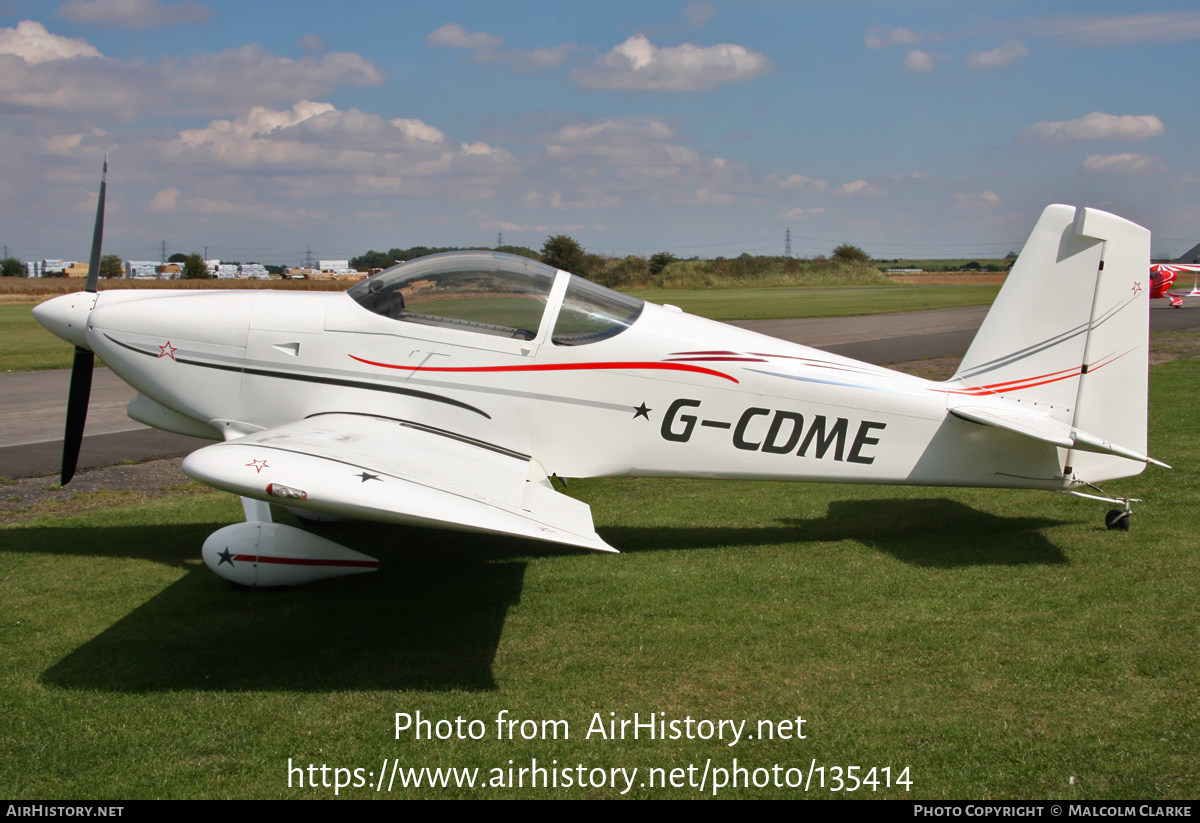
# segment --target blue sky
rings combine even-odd
[[[843,241],[859,244],[878,257],[998,255],[1019,247],[1044,205],[1059,202],[1102,207],[1152,229],[1155,255],[1177,255],[1200,240],[1200,176],[1194,144],[1200,112],[1195,68],[1200,37],[1200,12],[1184,3],[1012,2],[474,2],[169,2],[165,0],[72,0],[55,3],[0,0],[0,242],[21,259],[85,256],[101,157],[111,152],[106,250],[128,259],[155,259],[160,247],[244,262],[297,263],[307,248],[326,259],[409,245],[493,246],[500,231],[506,243],[539,247],[549,234],[570,233],[590,251],[618,255],[669,250],[681,255],[782,254],[786,228],[798,255],[824,254]]]

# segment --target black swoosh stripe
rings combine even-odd
[[[240,366],[219,364],[182,357],[174,357],[175,362],[207,368],[302,382],[355,388],[409,396],[450,405],[479,414],[487,419],[491,419],[490,415],[475,406],[445,396],[397,386],[377,384],[340,378],[306,375],[298,373]],[[120,341],[105,332],[105,337],[120,346],[143,355],[158,358],[157,354]]]
[[[1099,327],[1134,302],[1136,298],[1132,297],[1111,308],[1095,320],[1081,325],[1048,339],[982,364],[969,372],[959,376],[966,378],[972,378],[1032,356],[1081,334],[1089,333]]]
[[[360,412],[340,411],[328,411],[309,415],[305,420],[331,414],[341,414],[368,417],[381,420],[391,421],[405,427],[440,436],[523,461],[531,460],[531,456],[502,446],[447,430],[412,421],[375,414],[365,414]]]

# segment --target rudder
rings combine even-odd
[[[1046,417],[1069,428],[1077,447],[1068,451],[1065,475],[1092,483],[1139,473],[1145,465],[1120,454],[1146,454],[1150,231],[1116,216],[1093,209],[1054,205],[1046,207],[955,376],[947,385],[953,405],[975,402]]]

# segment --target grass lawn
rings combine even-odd
[[[33,319],[30,305],[0,305],[0,371],[23,371],[62,368],[69,368],[72,363],[74,348],[45,330]]]
[[[786,288],[711,290],[653,289],[630,291],[629,294],[648,301],[675,305],[690,313],[722,321],[760,319],[869,315],[992,304],[1001,286],[948,285],[928,286],[889,285],[876,287]]]
[[[235,593],[199,561],[199,546],[211,530],[242,518],[233,496],[188,488],[68,516],[34,518],[0,528],[0,792],[9,798],[332,797],[334,787],[302,788],[289,766],[347,769],[350,797],[621,797],[629,770],[637,769],[626,797],[711,797],[714,779],[764,780],[768,785],[719,789],[717,797],[837,797],[1127,799],[1200,797],[1200,633],[1197,626],[1200,566],[1194,529],[1200,444],[1176,432],[1200,432],[1200,358],[1158,365],[1151,370],[1151,454],[1173,465],[1113,485],[1107,492],[1142,497],[1129,534],[1102,527],[1103,505],[1049,493],[629,479],[573,481],[568,492],[592,504],[599,533],[624,554],[590,554],[517,540],[361,524],[327,528],[330,535],[383,560],[380,572],[281,592]],[[635,719],[679,722],[680,739],[601,738],[592,723]],[[478,769],[475,788],[400,786],[406,768]],[[535,760],[559,787],[510,787]],[[436,739],[396,730],[396,713],[419,713]],[[816,767],[809,790],[776,786],[809,771]],[[390,793],[373,788],[395,762],[401,766]],[[497,740],[496,718],[530,723]],[[735,746],[722,720],[745,723]],[[709,720],[725,738],[700,739]]]

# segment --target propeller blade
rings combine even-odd
[[[72,478],[75,472],[81,448],[84,428],[86,420],[93,372],[94,356],[93,351],[76,347],[71,375],[64,440],[60,485],[65,486]]]
[[[73,478],[79,457],[88,409],[94,362],[94,352],[77,346],[75,350],[70,382],[64,438],[60,484],[64,486]],[[97,293],[102,243],[108,157],[106,152],[102,173],[89,267],[85,290],[89,293]]]
[[[103,167],[91,251],[88,274],[84,291],[95,294],[98,290],[98,282],[101,253],[106,191],[106,180],[108,161],[108,156],[106,151]]]

